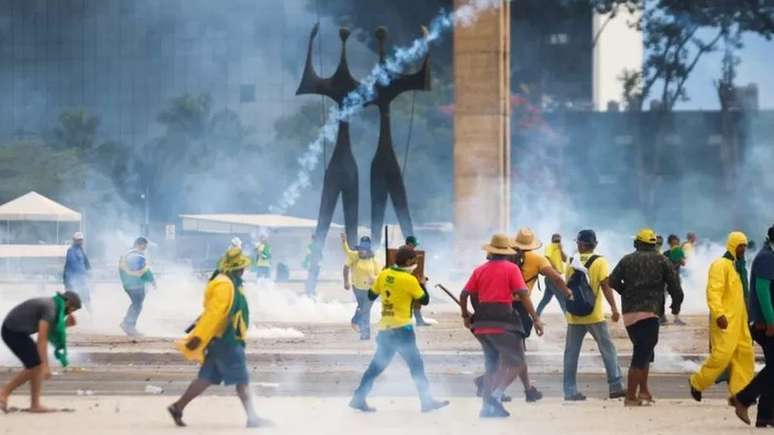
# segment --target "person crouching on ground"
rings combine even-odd
[[[512,302],[514,293],[520,295],[526,311],[533,321],[533,326],[539,336],[543,334],[543,326],[528,296],[528,289],[519,268],[509,260],[509,256],[514,256],[515,252],[507,235],[495,234],[488,245],[482,246],[488,255],[488,261],[475,269],[460,295],[461,312],[465,327],[472,330],[481,345],[487,365],[496,361],[496,370],[487,370],[483,383],[481,418],[509,417],[510,413],[502,406],[502,397],[505,391],[520,373],[524,372],[526,365],[523,336],[524,327],[518,312],[513,309]],[[468,310],[468,301],[471,297],[476,310],[472,318]]]
[[[366,400],[375,380],[389,365],[396,353],[401,355],[408,367],[419,394],[422,412],[428,412],[447,406],[450,402],[435,400],[431,395],[421,355],[417,347],[412,318],[412,308],[416,300],[425,305],[429,302],[429,296],[412,272],[416,264],[417,256],[415,249],[403,245],[396,254],[396,264],[380,273],[368,295],[369,300],[381,299],[382,313],[379,332],[376,339],[377,348],[374,357],[365,372],[349,404],[350,407],[364,412],[375,412],[376,409],[368,405]]]
[[[350,250],[345,235],[341,234],[342,247],[347,257],[343,270],[344,289],[348,290],[352,288],[356,303],[356,310],[351,320],[352,328],[359,332],[361,340],[370,340],[371,309],[373,304],[368,295],[381,269],[381,265],[376,258],[372,249],[370,238],[366,236],[362,237],[355,251]]]
[[[657,251],[657,242],[655,233],[649,229],[643,229],[637,234],[634,244],[636,251],[623,257],[615,267],[609,278],[609,285],[621,295],[623,319],[628,335],[633,344],[633,352],[628,375],[627,393],[624,406],[643,406],[653,404],[653,398],[648,386],[649,365],[654,361],[654,350],[659,338],[659,314],[663,308],[664,288],[669,293],[672,301],[671,309],[673,314],[679,314],[684,295],[674,269],[668,259]]]
[[[248,303],[243,290],[243,276],[245,269],[250,266],[251,260],[237,247],[231,247],[220,261],[207,286],[204,297],[204,310],[189,335],[175,345],[186,358],[202,364],[197,377],[179,400],[166,408],[177,426],[186,426],[182,418],[185,407],[211,385],[236,385],[236,392],[247,414],[247,427],[272,426],[270,421],[259,418],[256,414],[249,386],[249,376],[246,363],[245,344],[246,334],[250,324]]]
[[[142,335],[136,328],[137,322],[143,308],[143,304],[146,296],[146,288],[147,284],[151,284],[155,290],[156,284],[154,275],[148,266],[145,254],[148,244],[148,240],[144,237],[139,237],[135,241],[132,249],[122,257],[119,262],[119,273],[121,281],[125,291],[130,299],[131,303],[120,326],[123,331],[129,336],[135,336]]]
[[[754,259],[751,274],[750,311],[750,327],[752,331],[752,338],[762,347],[765,360],[765,366],[758,374],[743,390],[736,394],[734,402],[737,416],[747,424],[751,424],[747,409],[758,400],[758,411],[755,426],[761,428],[769,426],[774,427],[774,253],[774,225],[768,229],[766,242]]]
[[[72,314],[81,308],[81,299],[76,292],[67,291],[51,297],[29,299],[14,308],[9,312],[2,325],[2,338],[8,347],[21,361],[25,369],[13,377],[0,392],[0,410],[8,412],[8,399],[14,390],[29,381],[31,385],[30,407],[27,411],[35,413],[42,413],[56,411],[40,405],[43,379],[50,379],[51,372],[48,360],[48,343],[54,344],[55,350],[54,355],[65,368],[69,364],[66,343],[66,328],[74,326],[77,322]],[[37,345],[30,336],[37,333]]]
[[[740,232],[731,232],[728,238],[726,253],[711,264],[708,275],[706,295],[711,318],[710,327],[711,352],[698,371],[690,376],[690,394],[697,401],[702,401],[702,392],[714,384],[720,375],[729,369],[729,379],[728,388],[732,398],[753,380],[754,366],[754,351],[748,321],[748,313],[746,304],[748,285],[746,263],[744,259],[747,242],[746,236]]]

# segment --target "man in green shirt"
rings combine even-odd
[[[676,235],[672,234],[668,236],[667,242],[670,248],[663,253],[670,261],[675,271],[679,284],[680,282],[680,275],[681,269],[686,263],[686,255],[681,245],[679,237]],[[666,293],[665,291],[663,308],[660,319],[661,325],[666,325],[668,322],[666,311]],[[679,318],[679,315],[674,315],[674,324],[681,326],[686,324]]]

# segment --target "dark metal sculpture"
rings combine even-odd
[[[348,122],[342,119],[339,123],[336,144],[329,163],[326,169],[317,225],[311,254],[309,272],[306,289],[308,294],[314,294],[319,273],[321,254],[339,196],[342,196],[346,233],[350,246],[357,242],[357,235],[359,195],[359,183],[357,166],[351,148]],[[349,70],[346,58],[346,42],[350,34],[349,29],[341,28],[339,33],[342,44],[340,62],[337,69],[330,78],[321,78],[316,72],[312,63],[312,55],[313,43],[319,28],[318,23],[313,29],[310,36],[304,73],[296,95],[307,94],[324,95],[334,100],[340,109],[346,96],[360,86],[359,82],[353,78]]]
[[[423,60],[421,68],[415,73],[408,75],[391,73],[389,83],[385,85],[377,82],[375,87],[376,97],[366,104],[378,106],[380,114],[380,129],[378,146],[371,165],[371,232],[373,242],[378,246],[381,242],[381,230],[383,225],[388,196],[390,197],[403,234],[407,236],[414,234],[413,225],[408,206],[407,194],[400,167],[392,145],[390,114],[390,106],[393,100],[405,91],[430,90],[430,80],[429,53]],[[379,27],[375,33],[379,46],[379,63],[385,65],[385,42],[387,34],[385,27]]]

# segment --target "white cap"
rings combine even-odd
[[[81,232],[77,232],[75,233],[74,233],[72,238],[77,241],[79,240],[83,240],[84,238],[84,234]]]
[[[240,238],[239,237],[235,237],[231,239],[231,244],[232,246],[242,248],[242,242]]]

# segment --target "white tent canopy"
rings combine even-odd
[[[48,198],[33,191],[0,206],[0,221],[26,221],[49,222],[80,222],[82,215]]]
[[[210,233],[249,233],[262,228],[272,230],[314,230],[317,224],[317,220],[273,214],[202,214],[200,215],[180,215],[183,230]],[[332,224],[331,229],[342,229],[342,225]]]
[[[7,244],[0,244],[0,259],[15,258],[65,258],[68,246],[64,245],[19,245],[15,244],[11,245]]]

